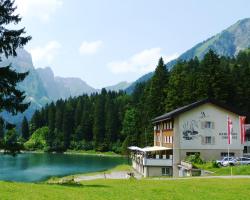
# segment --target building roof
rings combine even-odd
[[[128,146],[128,149],[134,151],[149,152],[159,151],[168,150],[172,148],[170,148],[160,146],[156,146],[146,147],[142,148],[134,146],[130,146],[129,148]]]
[[[153,119],[152,122],[155,123],[163,120],[170,119],[171,119],[179,115],[180,114],[190,110],[204,104],[209,103],[213,104],[219,107],[224,108],[224,109],[234,113],[238,115],[246,115],[246,113],[242,112],[241,111],[237,109],[227,105],[219,102],[215,100],[211,99],[204,99],[187,105],[176,109],[170,112],[164,114]]]

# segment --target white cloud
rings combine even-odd
[[[91,54],[95,54],[101,47],[103,43],[101,40],[99,40],[91,42],[83,41],[79,49],[80,54],[82,55]]]
[[[157,64],[160,57],[163,57],[165,63],[178,57],[177,53],[170,55],[167,56],[162,53],[162,49],[160,48],[150,48],[152,49],[147,49],[140,52],[132,56],[126,60],[120,61],[116,61],[108,63],[107,66],[110,70],[112,73],[117,74],[128,73],[132,72],[137,73],[144,73],[149,72],[154,70]]]
[[[51,64],[55,57],[58,53],[58,51],[61,47],[61,44],[59,42],[55,41],[49,41],[45,46],[41,47],[37,47],[30,49],[29,50],[32,56],[32,58],[34,62],[43,61],[48,62],[46,63]]]
[[[51,15],[55,13],[55,11],[63,5],[63,1],[61,0],[18,0],[16,1],[17,9],[17,13],[18,13],[23,17],[29,17],[33,18],[35,17],[40,19],[41,21],[46,22],[50,20]]]

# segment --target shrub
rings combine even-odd
[[[49,128],[47,127],[43,127],[38,129],[37,129],[32,135],[28,141],[24,144],[25,148],[29,150],[44,150],[48,149],[48,145],[46,140],[47,136],[49,133]]]
[[[220,166],[217,162],[213,160],[212,163],[212,167],[215,168],[220,168]]]
[[[186,157],[185,161],[189,162],[193,164],[203,164],[204,162],[200,157],[200,155],[198,153],[194,153],[196,154],[190,155],[187,157]]]

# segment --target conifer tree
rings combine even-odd
[[[29,126],[27,118],[24,116],[22,123],[22,127],[21,131],[22,133],[22,137],[25,141],[29,139],[30,135],[29,130]]]
[[[96,98],[95,102],[94,117],[93,132],[95,147],[98,150],[103,150],[103,145],[105,134],[105,104],[107,92],[105,89],[102,89],[101,94]],[[106,148],[105,146],[104,148]]]
[[[0,120],[0,144],[3,139],[4,137],[4,121],[1,117]]]
[[[162,114],[165,112],[165,102],[167,89],[168,79],[169,74],[167,69],[162,58],[160,58],[157,66],[155,70],[155,73],[150,82],[149,89],[148,100],[147,104],[149,112],[149,117],[152,118]]]
[[[14,24],[18,24],[22,19],[18,15],[14,13],[16,9],[14,5],[14,1],[8,0],[0,0],[0,17],[1,15],[0,22],[0,55],[4,55],[7,59],[10,56],[16,56],[16,48],[22,48],[31,38],[30,36],[24,37],[25,32],[24,28],[15,30],[16,29],[7,29]],[[0,66],[0,113],[4,110],[11,113],[15,115],[19,112],[25,111],[29,105],[28,103],[24,103],[25,96],[24,92],[21,91],[16,88],[17,84],[18,83],[24,80],[28,73],[19,73],[12,69],[10,65],[8,66]]]

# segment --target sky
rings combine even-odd
[[[228,27],[241,19],[250,17],[250,1],[246,0],[210,0],[208,1],[200,0],[99,0],[16,0],[17,12],[22,16],[22,21],[18,26],[25,26],[27,34],[31,35],[32,39],[25,47],[32,55],[35,68],[48,66],[52,68],[56,76],[69,77],[79,77],[93,87],[98,88],[113,85],[119,82],[124,81],[132,82],[141,76],[149,72],[154,70],[160,57],[166,62],[170,61],[196,44],[210,37]]]

